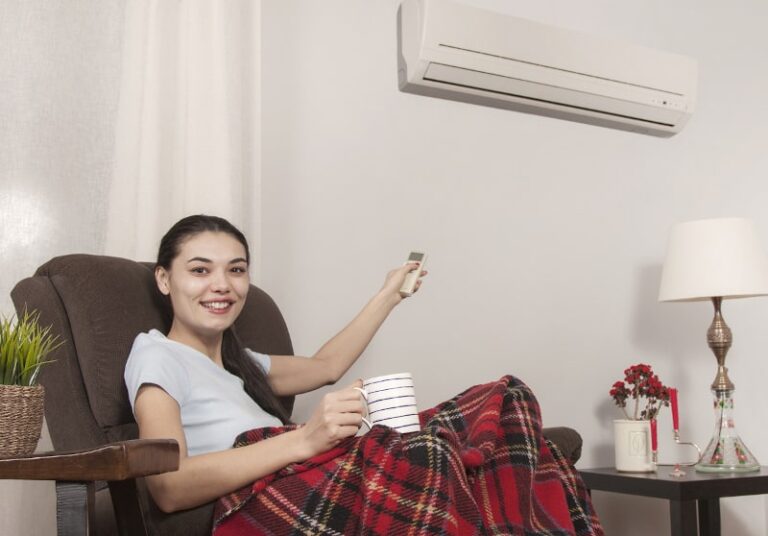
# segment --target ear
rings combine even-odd
[[[169,272],[164,268],[159,266],[155,268],[155,278],[158,288],[162,294],[166,296],[170,294],[169,277]]]

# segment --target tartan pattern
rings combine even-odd
[[[603,536],[603,531],[580,476],[552,444],[543,438],[538,402],[528,387],[509,375],[496,382],[475,386],[434,408],[421,412],[422,432],[402,434],[378,425],[362,437],[348,438],[329,451],[300,464],[293,464],[217,501],[214,519],[215,536],[270,534],[277,535],[390,535],[456,535],[491,534],[498,535]],[[292,430],[295,426],[256,429],[239,435],[235,446],[245,445]]]

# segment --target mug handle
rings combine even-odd
[[[373,425],[369,419],[368,400],[368,394],[366,390],[362,388],[356,387],[352,388],[360,392],[365,403],[366,412],[366,416],[363,416],[362,419],[363,423],[370,429],[371,429]]]

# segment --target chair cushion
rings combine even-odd
[[[53,259],[39,268],[36,275],[49,276],[60,297],[70,324],[72,339],[89,401],[99,401],[90,407],[99,426],[107,432],[111,427],[134,423],[123,379],[123,370],[134,339],[138,333],[154,328],[167,331],[171,314],[155,287],[153,272],[142,264],[121,258],[85,255],[70,255]],[[116,437],[109,440],[125,438]]]

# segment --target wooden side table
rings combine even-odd
[[[666,499],[670,501],[670,512],[671,532],[673,536],[720,536],[720,511],[719,498],[726,497],[767,494],[768,490],[768,467],[762,466],[759,472],[743,473],[699,473],[692,467],[684,467],[685,476],[678,478],[670,476],[672,467],[662,465],[656,473],[620,473],[614,468],[600,468],[579,470],[586,485],[590,490],[595,490]]]

